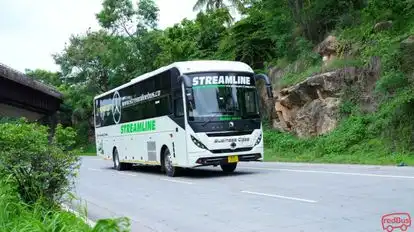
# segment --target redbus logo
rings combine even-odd
[[[410,213],[391,213],[393,214],[389,214],[383,215],[381,221],[383,230],[390,232],[394,231],[396,229],[400,229],[400,231],[407,231],[407,230],[411,225],[411,218],[409,214]]]

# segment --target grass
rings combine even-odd
[[[403,161],[404,165],[410,166],[414,166],[414,158],[412,154],[397,154],[386,156],[382,156],[372,152],[368,153],[359,153],[339,155],[332,155],[320,157],[316,156],[313,152],[307,153],[299,153],[301,154],[293,153],[275,153],[273,149],[265,148],[265,161],[270,162],[287,162],[310,163],[340,164],[353,164],[376,165],[400,165]],[[401,162],[399,161],[404,160]]]
[[[125,218],[111,219],[105,219],[99,220],[93,228],[88,225],[80,218],[69,212],[64,211],[59,208],[46,209],[42,204],[38,203],[31,205],[22,202],[15,188],[12,183],[7,181],[4,177],[0,177],[0,227],[2,232],[12,232],[16,231],[23,232],[42,232],[46,231],[55,232],[70,232],[74,231],[81,232],[96,232],[129,231],[129,220]]]
[[[50,210],[46,210],[39,204],[31,205],[27,205],[22,202],[12,185],[1,179],[0,186],[0,227],[4,232],[11,231],[17,231],[21,232],[28,231],[33,232],[40,231],[38,232],[49,231],[92,231],[92,229],[80,219],[70,213],[58,210],[59,209]]]
[[[85,147],[81,147],[81,151],[83,152],[79,153],[80,156],[95,156],[97,155],[96,150],[96,145],[94,143],[90,143],[92,144],[89,144]]]
[[[307,77],[321,73],[321,67],[318,65],[314,66],[313,66],[302,72],[294,73],[296,72],[289,72],[285,74],[281,80],[281,87],[284,88],[290,86],[291,86],[302,81],[306,80]]]
[[[342,121],[344,122],[332,133],[322,136],[310,138],[299,138],[293,135],[276,131],[269,129],[265,129],[264,133],[265,151],[265,161],[296,162],[321,163],[356,164],[379,165],[398,165],[402,164],[414,166],[414,153],[408,150],[398,149],[393,147],[388,139],[370,134],[366,125],[373,122],[365,122],[362,117],[356,117]]]

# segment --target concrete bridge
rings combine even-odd
[[[0,117],[24,117],[31,121],[38,121],[49,124],[53,124],[55,114],[59,109],[62,102],[62,94],[53,88],[31,78],[20,72],[0,63]]]

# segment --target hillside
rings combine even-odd
[[[323,60],[320,64],[293,71],[290,66],[278,70],[278,76],[274,75],[281,88],[278,93],[279,99],[276,100],[272,118],[272,124],[265,137],[269,145],[267,151],[269,160],[316,162],[410,165],[414,164],[413,142],[414,128],[412,124],[414,114],[413,61],[412,54],[414,47],[414,21],[410,15],[405,15],[408,6],[388,5],[387,15],[379,14],[380,4],[376,5],[371,1],[369,6],[361,10],[358,24],[330,31],[329,36],[313,50],[321,55]],[[369,15],[378,15],[371,19]]]
[[[95,16],[103,29],[99,31],[89,31],[81,35],[73,35],[65,49],[53,57],[63,72],[54,74],[45,70],[27,71],[29,75],[59,87],[66,95],[67,111],[60,115],[60,122],[74,127],[78,133],[77,144],[84,147],[93,142],[92,96],[119,85],[138,75],[176,61],[200,59],[215,59],[244,61],[257,71],[268,73],[272,78],[277,98],[270,102],[263,101],[262,110],[267,127],[265,137],[267,160],[384,164],[414,164],[414,104],[413,83],[414,1],[352,0],[317,0],[313,1],[295,0],[274,1],[270,0],[255,0],[235,1],[242,19],[236,22],[232,21],[229,9],[222,4],[210,4],[212,9],[199,13],[195,20],[184,20],[179,24],[164,30],[157,29],[158,9],[153,0],[142,0],[137,6],[128,0],[117,1],[104,0],[101,11]]]

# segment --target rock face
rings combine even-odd
[[[393,25],[392,21],[381,21],[383,22],[376,23],[373,29],[374,29],[375,32],[381,32],[379,31],[389,30]]]
[[[352,58],[359,50],[358,44],[340,44],[335,36],[329,36],[313,50],[323,57],[324,64],[321,68],[322,73],[308,77],[307,79],[295,85],[286,88],[280,89],[280,84],[285,74],[290,72],[285,69],[280,69],[276,67],[270,68],[269,76],[272,81],[275,99],[268,100],[264,86],[260,87],[261,97],[261,112],[266,115],[266,120],[270,119],[274,129],[285,132],[291,132],[300,137],[308,137],[326,134],[335,129],[339,121],[341,105],[343,101],[357,105],[361,112],[369,113],[377,110],[377,103],[373,95],[376,82],[379,76],[381,66],[379,58],[373,57],[370,63],[365,67],[349,67],[329,72],[325,72],[325,67],[341,53],[341,58]],[[401,49],[407,51],[406,55],[412,57],[414,46],[414,37],[412,36],[401,43]],[[292,63],[289,67],[296,69],[300,69],[300,63]],[[414,66],[414,61],[412,62],[406,62],[407,69]]]
[[[361,101],[367,101],[369,106],[375,110],[374,105],[370,97],[371,91],[375,85],[376,75],[372,72],[365,68],[348,68],[330,72],[324,73],[309,77],[304,81],[293,86],[280,90],[275,103],[275,108],[276,116],[273,120],[273,127],[278,130],[283,131],[290,131],[300,137],[306,137],[320,135],[330,132],[336,127],[339,119],[339,112],[343,94],[345,89],[352,85],[356,85],[360,86],[361,96]]]
[[[324,66],[328,65],[331,61],[335,59],[337,55],[337,49],[339,44],[335,36],[332,36],[330,35],[316,47],[316,52],[320,54],[321,55],[323,60]]]

